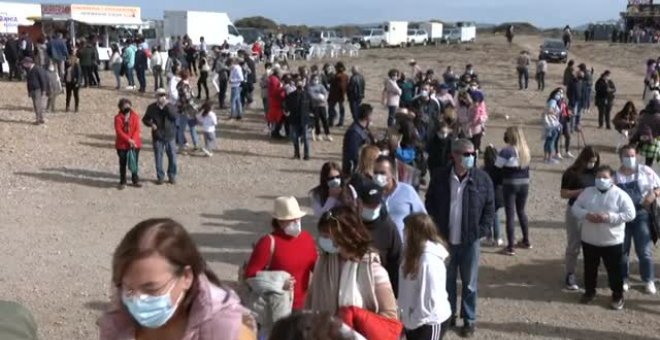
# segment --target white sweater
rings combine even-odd
[[[636,215],[635,207],[628,194],[617,186],[612,186],[610,189],[603,193],[595,187],[588,187],[581,193],[575,202],[572,207],[572,212],[582,225],[581,237],[583,242],[596,246],[612,246],[624,243],[625,229],[625,223],[633,220]],[[607,213],[609,217],[607,223],[592,223],[585,218],[588,213]]]
[[[446,249],[440,244],[427,241],[424,252],[420,258],[419,269],[416,279],[412,280],[404,276],[401,266],[400,271],[398,304],[401,311],[401,319],[406,329],[412,330],[424,325],[439,324],[451,317],[451,310],[446,289],[446,273],[445,260],[449,255]]]

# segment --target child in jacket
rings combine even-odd
[[[446,270],[445,261],[449,255],[443,241],[438,234],[436,226],[429,215],[422,213],[410,214],[404,219],[405,229],[405,239],[404,256],[400,269],[398,305],[401,311],[401,320],[404,324],[406,339],[427,340],[442,339],[448,327],[447,321],[451,315],[451,310],[446,289]]]

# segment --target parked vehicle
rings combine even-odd
[[[385,45],[389,47],[403,47],[407,44],[407,40],[408,22],[402,21],[390,21],[384,23],[383,28],[385,35]]]
[[[360,34],[353,38],[353,43],[357,43],[361,45],[361,47],[368,49],[374,47],[380,47],[382,48],[386,46],[385,33],[382,28],[372,28],[368,29],[365,29],[360,32]]]
[[[315,44],[324,43],[338,44],[342,44],[346,43],[346,39],[340,36],[334,31],[330,30],[326,31],[312,31],[309,38],[310,42]]]
[[[553,61],[558,62],[567,63],[568,57],[568,51],[565,46],[562,40],[558,39],[545,39],[543,43],[540,47],[540,57],[544,59],[549,62]]]
[[[258,38],[262,38],[262,40],[265,36],[265,32],[261,29],[255,28],[242,27],[238,28],[238,30],[243,37],[244,39],[244,43],[248,44],[252,44],[257,41]]]
[[[475,42],[476,38],[476,27],[473,23],[463,22],[457,22],[456,27],[460,29],[461,41],[462,42]]]
[[[444,28],[443,33],[442,42],[448,44],[454,44],[452,43],[460,44],[461,42],[461,30],[458,28]]]
[[[442,42],[443,36],[443,24],[436,22],[428,22],[426,23],[421,23],[420,28],[424,30],[428,33],[428,43],[437,45]]]
[[[226,13],[210,12],[188,11],[164,11],[164,31],[165,37],[179,36],[183,36],[187,34],[194,43],[198,43],[202,35],[209,46],[222,45],[225,41],[231,45],[238,45],[243,43],[243,38],[231,21]]]
[[[425,46],[428,42],[428,34],[425,30],[421,29],[408,29],[407,36],[407,45],[410,46],[417,45],[421,45]]]

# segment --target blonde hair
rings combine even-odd
[[[408,278],[412,280],[416,279],[419,272],[420,262],[421,257],[424,252],[427,241],[440,244],[446,248],[447,246],[446,242],[439,236],[436,225],[430,216],[424,213],[415,213],[408,216],[404,219],[405,229],[405,242],[402,263],[402,270],[404,277]]]
[[[371,145],[366,145],[361,149],[360,154],[357,170],[358,173],[363,174],[373,175],[373,170],[375,163],[376,159],[380,156],[380,150],[377,146]]]
[[[518,126],[511,126],[506,129],[505,133],[505,137],[507,144],[511,145],[517,150],[518,154],[519,162],[519,166],[522,168],[528,167],[530,163],[531,159],[530,151],[524,134],[522,128]]]

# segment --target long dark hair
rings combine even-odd
[[[547,102],[549,102],[554,99],[554,98],[558,92],[562,91],[563,93],[563,88],[559,87],[555,89],[550,93],[550,94],[547,100]]]
[[[181,303],[182,307],[188,311],[199,292],[199,276],[205,274],[210,282],[219,287],[221,286],[220,280],[207,266],[206,262],[200,253],[195,242],[183,226],[174,220],[167,218],[159,218],[146,220],[137,224],[126,234],[117,247],[114,253],[112,263],[112,283],[117,289],[121,289],[123,277],[131,264],[138,260],[157,254],[167,259],[174,269],[176,276],[182,275],[186,267],[190,267],[193,274],[193,281],[190,289]]]
[[[631,114],[635,116],[637,115],[637,111],[635,106],[633,102],[631,101],[627,101],[629,102],[626,102],[622,110],[620,111],[626,114]]]
[[[328,198],[329,194],[329,188],[327,183],[329,180],[329,175],[332,170],[337,171],[341,177],[342,170],[338,163],[332,162],[326,162],[321,169],[319,181],[319,185],[312,189],[311,194],[317,198],[318,198],[321,204],[325,204]],[[353,196],[347,182],[342,178],[342,190],[340,195],[338,199],[341,205],[352,205],[354,202]]]
[[[600,156],[598,151],[591,146],[585,146],[582,150],[578,156],[575,161],[566,171],[573,171],[579,173],[583,172],[587,169],[587,165],[592,158],[596,158],[596,163],[594,169],[598,168],[600,164]]]
[[[368,253],[372,251],[371,244],[372,239],[370,234],[356,210],[350,207],[337,207],[326,213],[322,216],[318,223],[318,228],[319,232],[328,233],[331,235],[336,245],[348,254],[353,261],[359,261]]]

